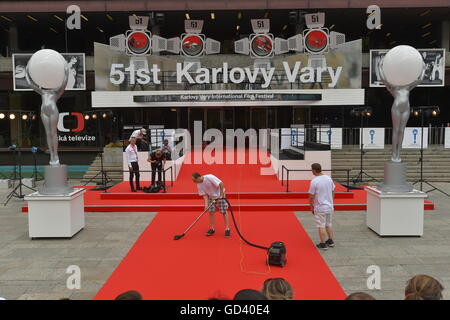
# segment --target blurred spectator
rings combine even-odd
[[[138,292],[133,290],[129,291],[128,291],[121,294],[116,297],[115,300],[143,300],[143,299],[142,295]]]
[[[250,289],[243,289],[236,293],[233,300],[267,300],[267,298],[260,292],[256,290]]]
[[[408,281],[405,290],[405,300],[442,300],[443,298],[442,292],[444,288],[441,283],[432,277],[425,275],[416,275]]]
[[[161,149],[167,160],[171,160],[172,149],[170,148],[168,139],[165,139],[163,144],[162,149]]]
[[[282,278],[270,278],[264,282],[262,290],[262,294],[269,300],[292,300],[294,296],[293,290],[290,284]]]
[[[356,292],[351,294],[344,300],[376,300],[375,298],[368,294],[363,292]]]

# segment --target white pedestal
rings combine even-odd
[[[367,195],[367,209],[366,222],[368,227],[381,236],[423,236],[424,212],[424,199],[428,197],[426,193],[416,190],[409,192],[402,193],[386,192],[382,192],[376,187],[366,187]]]
[[[12,188],[12,180],[8,179],[0,179],[0,189],[7,189]]]
[[[25,196],[25,199],[28,203],[28,211],[29,233],[30,238],[70,238],[85,227],[84,208],[84,197],[85,189],[79,188],[68,194],[62,195],[43,195],[38,192]]]
[[[22,178],[22,183],[26,186],[30,187],[31,188],[35,188],[36,186],[35,179],[33,178]]]

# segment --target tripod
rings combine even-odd
[[[358,174],[354,179],[353,177],[353,183],[356,184],[362,184],[366,181],[364,181],[364,177],[370,178],[371,179],[365,182],[375,181],[379,181],[364,171],[363,166],[363,160],[365,152],[364,149],[364,141],[363,137],[364,131],[364,114],[361,114],[360,136],[360,170]]]
[[[33,172],[32,177],[35,181],[39,181],[44,180],[44,178],[41,173],[37,170],[37,161],[36,152],[32,151],[34,164]]]
[[[104,170],[103,159],[103,153],[100,153],[100,156],[101,168],[99,172],[87,182],[84,184],[86,185],[91,182],[93,182],[101,173],[101,182],[99,183],[97,183],[97,187],[90,189],[93,190],[106,190],[112,186],[108,186],[107,184],[113,180],[108,176],[106,171]]]
[[[433,189],[424,192],[428,193],[434,191],[438,191],[442,193],[448,197],[450,197],[450,194],[447,193],[442,190],[429,182],[423,177],[423,161],[424,153],[423,142],[424,136],[423,138],[424,120],[424,113],[422,109],[421,116],[421,139],[420,156],[419,160],[420,164],[420,179],[414,182],[413,186],[417,184],[418,183],[420,183],[420,191],[423,191],[423,184],[425,184],[431,187]]]
[[[15,186],[13,190],[9,193],[4,204],[5,207],[13,197],[20,199],[23,199],[25,195],[23,193],[23,187],[27,188],[33,191],[37,191],[36,190],[22,183],[22,172],[21,155],[21,151],[22,150],[18,149],[16,159],[16,161],[18,169],[18,178],[19,182],[17,186]]]
[[[13,152],[14,159],[15,159],[12,172],[9,178],[9,179],[14,181],[17,180],[17,163],[18,159],[17,158],[17,153],[16,148],[13,144],[13,146],[9,147],[12,152]],[[12,149],[10,148],[14,147],[14,149]]]

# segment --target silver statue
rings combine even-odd
[[[404,136],[404,133],[410,114],[409,92],[422,82],[425,70],[425,65],[424,63],[422,73],[419,79],[408,85],[402,86],[393,86],[387,81],[382,67],[383,65],[383,60],[379,65],[379,71],[381,80],[394,98],[394,101],[391,109],[392,125],[392,153],[391,160],[394,162],[401,162],[400,153]]]
[[[40,94],[42,99],[41,110],[41,117],[46,133],[47,144],[50,152],[50,160],[49,164],[52,166],[58,166],[60,165],[58,153],[58,144],[57,127],[59,115],[59,111],[56,103],[63,93],[66,87],[68,81],[69,69],[68,65],[65,63],[65,74],[63,82],[59,88],[49,89],[41,87],[34,82],[29,73],[28,66],[26,68],[26,78],[28,83],[33,90]]]

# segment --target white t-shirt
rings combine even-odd
[[[138,151],[136,145],[132,146],[134,145],[129,144],[125,150],[128,166],[130,168],[132,167],[131,163],[134,162],[138,162]]]
[[[215,176],[211,174],[208,174],[203,176],[203,182],[199,183],[197,183],[198,192],[200,196],[207,195],[211,199],[216,199],[220,197],[220,188],[219,186],[222,181]]]
[[[314,195],[314,212],[327,213],[332,212],[334,208],[333,203],[333,193],[335,186],[332,180],[329,176],[325,175],[321,175],[315,177],[311,182],[309,192],[310,194]]]
[[[133,136],[134,137],[137,139],[142,139],[144,135],[143,134],[141,130],[142,129],[138,129],[138,130],[133,131],[130,137],[130,140]]]

